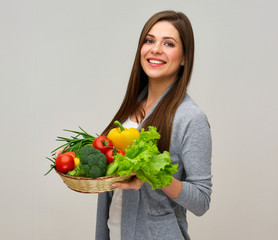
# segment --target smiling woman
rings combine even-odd
[[[148,183],[144,183],[136,176],[129,183],[114,183],[117,189],[113,192],[99,194],[96,233],[96,240],[163,239],[189,239],[186,215],[187,210],[199,216],[204,214],[209,209],[211,190],[211,137],[209,124],[206,116],[190,97],[187,93],[187,87],[190,81],[193,66],[194,52],[194,37],[190,21],[183,13],[172,11],[163,11],[154,15],[148,20],[143,29],[140,37],[132,71],[123,103],[107,128],[103,131],[103,135],[107,135],[112,128],[115,120],[119,120],[126,128],[133,127],[140,129],[155,126],[161,136],[157,144],[161,152],[166,150],[170,152],[171,160],[173,164],[179,163],[178,172],[173,175],[171,184],[161,189],[152,190]]]
[[[184,56],[183,52],[182,43],[180,39],[179,34],[175,27],[170,23],[166,21],[161,21],[154,25],[146,37],[145,43],[143,45],[141,49],[141,65],[144,71],[149,77],[149,82],[154,81],[159,81],[160,83],[165,82],[166,85],[173,83],[177,78],[180,67],[184,65]]]

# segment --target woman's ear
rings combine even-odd
[[[183,59],[181,63],[181,66],[184,66],[185,62],[185,59]]]

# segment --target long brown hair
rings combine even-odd
[[[126,93],[123,101],[118,111],[108,126],[103,132],[103,135],[107,135],[110,130],[114,127],[113,123],[116,119],[123,123],[130,116],[135,113],[139,112],[141,120],[146,116],[138,101],[139,95],[148,84],[148,78],[141,66],[140,61],[140,52],[145,40],[147,34],[156,23],[160,21],[168,21],[177,29],[182,43],[185,62],[179,72],[179,78],[174,83],[172,87],[158,104],[154,110],[144,122],[143,126],[146,130],[148,126],[156,126],[158,131],[161,135],[161,139],[159,140],[158,145],[160,151],[169,150],[172,127],[174,116],[178,107],[180,104],[186,93],[188,84],[190,82],[194,59],[194,36],[191,24],[189,20],[184,13],[169,10],[156,13],[147,21],[143,28],[140,36],[137,50]]]

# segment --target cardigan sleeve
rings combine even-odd
[[[211,156],[212,146],[210,126],[204,113],[200,112],[195,114],[186,127],[183,134],[183,138],[180,145],[180,158],[182,162],[185,174],[185,177],[182,181],[183,186],[181,192],[177,198],[173,200],[197,216],[201,216],[209,209],[212,183],[211,182]]]

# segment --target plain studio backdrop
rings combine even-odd
[[[0,0],[0,84],[1,114],[0,122],[1,150],[0,240],[46,240],[75,239],[94,240],[97,194],[82,194],[69,190],[56,173],[42,176],[49,168],[50,163],[45,157],[50,157],[50,151],[59,146],[56,137],[65,135],[63,128],[77,130],[79,125],[92,134],[101,133],[117,110],[123,98],[134,58],[140,32],[144,24],[151,15],[158,11],[170,9],[184,12],[191,19],[196,39],[196,55],[193,75],[189,90],[190,95],[207,115],[211,125],[213,140],[213,191],[210,211],[200,218],[188,212],[189,232],[193,240],[278,240],[278,99],[277,95],[278,85],[277,59],[278,49],[278,31],[277,2],[268,0],[202,1],[198,0],[146,1],[42,0]]]

